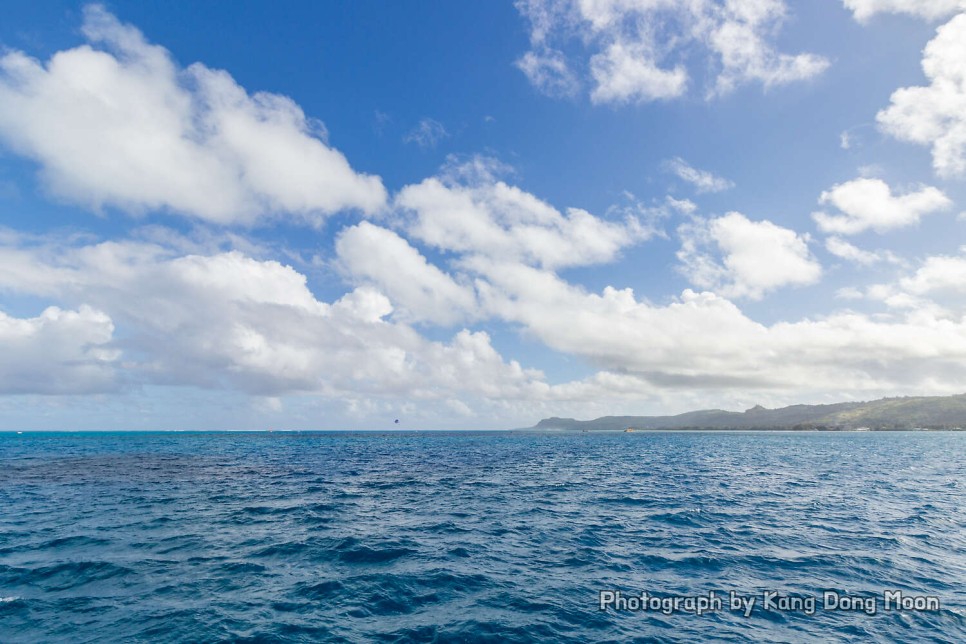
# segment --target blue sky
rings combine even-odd
[[[8,3],[0,42],[0,429],[498,428],[529,425],[544,416],[675,413],[691,409],[872,399],[880,396],[960,393],[966,370],[966,189],[966,6],[958,0],[787,0],[585,0],[570,2],[531,1],[514,3],[259,3],[73,3]]]

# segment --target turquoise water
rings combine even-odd
[[[573,641],[966,641],[966,434],[960,433],[753,433],[517,434],[485,433],[208,433],[0,434],[0,642],[189,641],[387,641],[480,642]],[[647,592],[661,599],[715,595],[756,598],[749,617],[727,605],[705,613],[599,609],[601,591],[621,592],[624,599]],[[927,610],[885,610],[883,592],[936,598],[940,607]],[[765,591],[781,597],[816,598],[818,608],[762,606]],[[823,608],[824,592],[863,600],[847,611]]]

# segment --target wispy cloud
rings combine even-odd
[[[731,181],[706,171],[695,168],[678,156],[665,162],[666,168],[681,179],[693,185],[699,193],[714,192],[720,192],[733,188],[735,184]]]
[[[443,124],[431,118],[423,118],[415,127],[403,136],[403,143],[414,143],[423,149],[435,148],[440,141],[450,136]]]
[[[784,0],[756,0],[752,2],[548,2],[544,0],[517,0],[517,8],[530,24],[530,50],[515,63],[537,89],[551,96],[569,96],[580,90],[581,82],[575,70],[587,70],[592,103],[626,104],[672,99],[685,95],[691,85],[687,52],[702,52],[716,71],[704,92],[710,98],[726,94],[743,84],[759,81],[766,88],[811,78],[822,73],[830,64],[826,58],[810,53],[787,54],[777,50],[772,41],[787,13]]]

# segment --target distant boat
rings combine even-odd
[[[637,431],[636,429],[632,427],[629,427],[624,430],[624,433],[628,433]]]

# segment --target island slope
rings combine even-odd
[[[758,430],[766,429],[785,430],[847,430],[866,429],[882,431],[889,430],[924,429],[961,430],[966,427],[966,394],[944,397],[896,397],[864,402],[850,402],[822,405],[796,405],[775,409],[767,409],[759,405],[740,413],[714,409],[690,412],[672,416],[608,416],[586,421],[556,417],[543,419],[532,428],[538,430],[580,430],[711,429]]]

